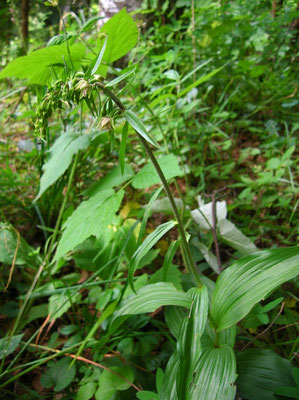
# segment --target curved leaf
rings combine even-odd
[[[124,116],[126,120],[134,129],[136,131],[147,141],[157,148],[159,148],[159,146],[157,142],[152,138],[151,138],[147,132],[147,130],[143,123],[136,115],[133,111],[129,110],[128,110],[124,112]]]
[[[190,308],[191,304],[191,299],[189,295],[176,289],[173,284],[160,282],[155,284],[147,285],[138,291],[136,295],[133,295],[125,299],[120,305],[119,309],[113,314],[113,320],[121,316],[153,312],[159,307],[167,305],[175,305]]]
[[[283,283],[295,277],[299,272],[299,247],[281,248],[262,251],[242,258],[224,271],[218,278],[212,301],[212,316],[218,326],[218,331],[232,326],[245,317],[256,303],[263,299],[274,289]]]

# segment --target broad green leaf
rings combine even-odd
[[[161,182],[159,177],[152,164],[149,163],[143,167],[135,176],[132,181],[132,186],[137,189],[144,189]],[[158,162],[166,179],[168,180],[177,176],[181,176],[182,172],[179,166],[177,158],[173,154],[169,154],[158,159]]]
[[[292,376],[292,365],[290,361],[279,356],[273,351],[265,349],[249,349],[243,352],[237,353],[237,368],[238,378],[236,384],[241,396],[249,400],[278,400],[274,393],[276,388],[283,386],[296,386]]]
[[[102,236],[104,236],[109,229],[109,225],[112,224],[115,214],[118,210],[124,194],[124,192],[120,191],[114,194],[112,189],[108,190],[102,191],[91,197],[89,200],[83,201],[67,220],[63,226],[63,230],[64,230],[55,255],[54,260],[58,260],[69,251],[73,249],[89,237],[94,236],[98,239]]]
[[[113,321],[120,316],[154,312],[159,307],[167,305],[175,305],[190,308],[191,304],[191,299],[189,295],[176,289],[173,284],[161,282],[156,284],[148,285],[142,288],[135,294],[125,299],[120,305],[118,309],[113,316]]]
[[[93,397],[96,390],[98,386],[97,382],[89,382],[81,386],[80,387],[76,395],[75,400],[89,400]]]
[[[43,174],[41,178],[40,185],[40,189],[35,201],[39,199],[44,192],[55,182],[60,178],[67,169],[71,163],[73,156],[80,150],[86,149],[90,142],[90,135],[81,135],[77,133],[69,131],[63,134],[56,140],[54,144],[50,150],[50,156],[48,161],[44,164],[43,169]]]
[[[106,77],[108,65],[127,54],[131,50],[134,48],[137,43],[139,34],[137,26],[132,17],[127,13],[124,7],[120,12],[116,14],[104,24],[100,31],[100,34],[103,33],[107,35],[108,39],[106,48],[103,60],[107,65],[99,67],[99,73]]]
[[[17,58],[8,64],[0,73],[0,79],[8,77],[15,77],[21,79],[27,79],[27,84],[34,84],[43,85],[49,83],[54,76],[53,69],[59,77],[64,69],[65,63],[71,68],[67,46],[63,44],[47,47],[28,54],[28,55]],[[70,46],[70,50],[72,62],[75,68],[80,68],[80,62],[83,58],[85,53],[85,46],[80,43]]]
[[[68,293],[70,294],[61,293],[50,296],[49,300],[48,313],[51,315],[50,319],[53,320],[60,318],[71,306],[79,301],[80,301],[81,297],[80,293],[76,293],[74,294],[70,292]]]
[[[221,67],[212,71],[206,75],[205,75],[197,80],[181,91],[179,93],[177,97],[179,97],[178,98],[183,96],[193,89],[194,88],[207,81],[215,75],[220,71],[221,71],[224,66],[222,67]]]
[[[137,249],[133,255],[132,259],[130,263],[128,276],[130,284],[132,288],[134,287],[133,282],[133,278],[134,274],[140,263],[142,259],[159,240],[171,229],[177,224],[176,221],[169,221],[160,225],[151,233],[147,237]]]
[[[220,275],[217,280],[212,302],[212,315],[218,326],[218,332],[235,324],[248,314],[254,305],[263,299],[273,290],[285,282],[297,276],[299,272],[299,247],[292,247],[290,248],[283,248],[261,251],[252,255],[244,257],[234,263],[223,272]]]
[[[152,138],[149,135],[146,128],[143,123],[136,115],[133,111],[129,110],[128,110],[124,112],[124,116],[127,122],[132,126],[134,130],[138,132],[143,138],[154,146],[158,148],[159,148],[159,144]]]
[[[220,220],[217,225],[218,231],[219,229],[219,234],[222,240],[233,248],[238,251],[243,255],[248,255],[258,251],[258,249],[251,240],[240,231],[234,224],[227,220]]]
[[[5,356],[7,356],[11,354],[16,350],[19,345],[22,338],[24,334],[20,334],[18,335],[12,336],[11,339],[9,337],[3,338],[0,339],[0,359],[1,359]]]
[[[70,366],[71,362],[71,359],[65,357],[54,363],[47,370],[41,377],[41,383],[45,388],[49,388],[54,386],[54,392],[58,392],[62,390],[68,386],[72,382],[75,377],[76,373],[76,365]]]
[[[179,335],[177,349],[180,361],[179,367],[176,380],[177,384],[177,393],[179,398],[190,399],[190,386],[202,352],[201,337],[204,331],[207,321],[209,304],[208,291],[204,285],[203,287],[191,289],[188,293],[192,300],[192,302],[189,316],[183,321]]]
[[[177,352],[176,352],[174,353],[173,353],[168,362],[166,367],[164,379],[160,395],[160,400],[178,400],[177,393],[176,384],[176,380],[177,374],[179,367],[179,358]]]
[[[186,310],[185,308],[176,306],[168,306],[164,308],[164,317],[171,334],[177,339],[178,339],[181,324],[183,320],[187,317]]]
[[[133,383],[134,379],[134,374],[132,368],[128,366],[119,367],[117,366],[115,367],[111,367],[110,370],[115,372],[115,374],[108,370],[104,370],[100,377],[99,382],[99,387],[95,394],[95,400],[109,400],[113,399],[116,392],[118,391],[127,390],[130,386],[130,382]]]
[[[97,182],[90,187],[85,193],[88,196],[93,196],[102,191],[110,189],[113,187],[118,186],[122,184],[130,179],[134,176],[134,172],[129,164],[125,164],[123,172],[121,172],[121,167],[117,166],[112,169],[102,178]]]
[[[191,389],[191,394],[190,398],[193,400],[234,400],[236,390],[234,386],[234,382],[236,378],[236,364],[234,350],[228,346],[222,345],[217,348],[211,348],[203,353],[197,365],[196,372]]]
[[[5,223],[0,223],[0,262],[10,265],[14,263],[17,265],[29,264],[37,265],[38,261],[38,256],[35,254],[33,254],[34,249],[30,247],[23,237],[19,233],[19,232],[10,225]]]

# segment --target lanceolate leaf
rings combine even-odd
[[[191,400],[234,400],[236,390],[233,385],[236,378],[236,364],[234,351],[231,347],[223,345],[222,346],[210,349],[203,353],[197,366],[197,371],[193,381],[193,385],[191,389]]]
[[[299,247],[281,248],[262,251],[249,256],[244,257],[236,262],[222,273],[217,280],[212,302],[212,315],[218,326],[218,332],[235,324],[248,314],[255,304],[266,297],[271,291],[283,283],[295,277],[299,272]]]
[[[74,155],[80,150],[87,148],[90,142],[91,137],[88,135],[81,135],[77,133],[73,132],[67,132],[61,135],[55,142],[50,151],[50,157],[48,161],[44,164],[43,169],[43,174],[41,178],[40,185],[40,189],[35,201],[55,182],[56,182],[58,178],[62,176],[69,166],[71,162]]]
[[[63,227],[64,231],[60,240],[54,260],[56,261],[69,251],[73,249],[80,244],[86,239],[92,235],[98,238],[104,235],[109,228],[108,225],[112,223],[115,214],[118,210],[124,194],[124,192],[120,191],[115,194],[112,189],[107,189],[109,190],[102,191],[93,196],[88,200],[82,202],[79,206],[67,220]]]
[[[153,185],[161,182],[159,177],[152,164],[150,163],[142,168],[136,175],[132,181],[132,186],[137,189],[143,189]],[[159,158],[158,161],[160,167],[164,175],[167,180],[177,176],[181,176],[182,172],[179,166],[177,158],[172,154],[170,154]]]
[[[121,316],[153,312],[159,307],[167,305],[175,305],[190,308],[192,300],[188,294],[177,290],[172,283],[159,283],[145,286],[135,294],[125,299],[120,305],[119,309],[114,313],[113,320]]]
[[[134,129],[136,131],[147,141],[157,148],[159,148],[159,146],[157,142],[152,138],[149,135],[146,128],[142,122],[136,115],[133,111],[129,110],[128,110],[124,112],[124,116],[126,120]]]
[[[129,271],[129,282],[133,290],[133,277],[135,272],[138,267],[141,260],[150,250],[161,238],[163,236],[171,229],[176,225],[176,221],[169,221],[160,225],[149,235],[146,238],[138,248],[133,255],[132,260],[130,264]]]

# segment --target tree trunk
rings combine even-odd
[[[21,33],[22,53],[26,55],[28,48],[29,36],[29,32],[28,28],[29,24],[29,19],[30,3],[29,5],[30,0],[22,0],[21,3]]]

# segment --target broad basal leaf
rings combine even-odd
[[[48,83],[52,78],[56,80],[55,76],[60,76],[65,64],[71,68],[71,64],[66,44],[47,47],[33,52],[25,56],[17,58],[8,64],[0,73],[0,79],[8,77],[15,77],[21,79],[27,79],[27,84],[38,84],[43,85]],[[70,52],[73,65],[76,69],[80,67],[80,63],[85,53],[85,45],[78,43],[70,47]]]
[[[191,304],[191,299],[188,294],[177,290],[172,283],[160,283],[148,285],[137,291],[137,293],[125,299],[120,305],[118,309],[113,316],[113,320],[121,316],[153,312],[159,307],[167,305],[175,305],[190,308]]]
[[[161,182],[159,177],[152,164],[150,163],[142,168],[136,175],[133,179],[132,186],[137,189],[144,189],[148,187]],[[179,166],[177,158],[173,154],[169,154],[158,159],[158,162],[166,179],[170,179],[177,176],[181,176],[182,172]]]
[[[212,302],[212,315],[218,326],[218,331],[229,327],[235,324],[248,314],[255,304],[266,297],[271,291],[283,283],[295,277],[299,272],[299,247],[294,247],[290,248],[281,248],[262,251],[249,256],[244,257],[236,262],[222,273],[217,280]]]
[[[233,384],[236,378],[236,364],[234,350],[228,346],[222,345],[217,348],[212,348],[204,352],[199,361],[191,390],[191,400],[234,400],[236,390]]]
[[[192,288],[188,293],[192,300],[191,308],[189,316],[183,321],[179,335],[177,349],[180,361],[179,367],[176,380],[178,398],[190,399],[190,386],[199,361],[202,353],[201,337],[205,328],[207,320],[209,303],[207,288],[204,286],[200,288]]]
[[[108,225],[112,223],[115,214],[118,210],[124,194],[124,191],[119,191],[115,195],[112,189],[108,190],[102,191],[93,196],[88,200],[82,202],[79,206],[67,220],[63,227],[64,231],[60,240],[54,260],[56,261],[69,251],[73,249],[85,240],[92,235],[99,238],[105,234],[109,228]]]
[[[80,150],[86,149],[90,143],[91,137],[88,135],[81,135],[75,132],[70,131],[63,134],[56,140],[54,144],[50,150],[50,156],[48,161],[44,164],[43,169],[43,174],[41,178],[40,185],[40,189],[35,201],[60,177],[62,176],[67,169],[71,163],[73,156]]]
[[[282,386],[294,386],[295,384],[292,375],[292,365],[290,361],[279,356],[273,351],[265,349],[250,349],[237,354],[237,368],[238,378],[236,383],[241,396],[249,400],[278,400],[274,393],[275,389]]]
[[[60,293],[50,296],[49,301],[48,312],[51,316],[50,319],[53,320],[60,318],[71,306],[79,301],[80,301],[81,297],[80,293],[75,293],[69,292],[68,294],[64,293]]]

